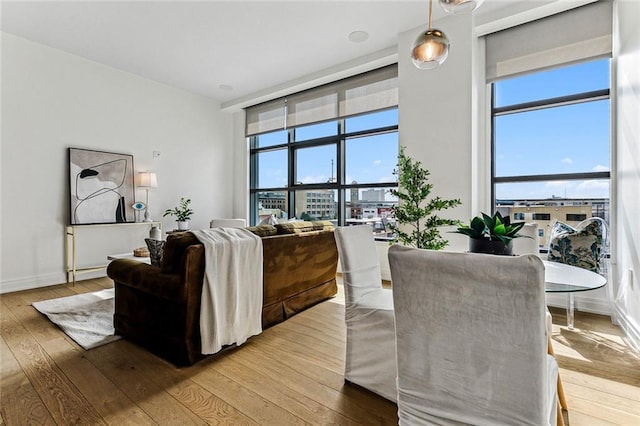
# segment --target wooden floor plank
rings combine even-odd
[[[84,350],[79,348],[65,339],[61,338],[46,341],[41,344],[47,352],[57,363],[69,379],[73,382],[83,395],[107,423],[115,425],[152,425],[156,424],[151,417],[146,414],[109,379],[86,358]]]
[[[174,398],[209,424],[228,425],[258,425],[252,420],[235,407],[229,404],[193,381],[188,378],[194,371],[190,368],[175,368],[165,361],[142,349],[128,342],[122,341],[121,345],[126,345],[126,350],[116,352],[129,362],[136,365],[141,374],[145,375]]]
[[[109,377],[112,382],[147,415],[156,422],[162,424],[177,424],[181,425],[200,424],[205,423],[202,419],[179,402],[163,388],[155,383],[148,375],[141,371],[137,361],[132,362],[122,354],[131,345],[123,340],[91,350],[85,355],[93,365],[99,369],[105,377]],[[164,364],[162,368],[167,368],[169,364]]]
[[[69,380],[59,367],[24,327],[18,321],[8,307],[3,304],[3,313],[0,327],[5,340],[25,374],[55,421],[60,424],[105,424],[105,422],[77,388],[74,383]]]
[[[312,399],[307,394],[296,391],[279,381],[272,379],[265,371],[265,365],[239,361],[239,358],[244,358],[243,352],[245,348],[241,348],[219,356],[215,363],[211,363],[211,367],[220,373],[276,405],[284,407],[292,414],[310,424],[343,425],[356,424],[338,412],[334,411]]]
[[[320,382],[331,382],[331,378],[326,377],[336,374],[328,370],[320,371],[316,369],[315,374],[323,378],[319,381],[308,376],[308,365],[289,358],[283,360],[282,353],[268,355],[256,345],[249,344],[246,348],[234,355],[235,359],[245,366],[258,365],[264,375],[268,376],[270,381],[279,382],[297,392],[301,393],[352,420],[360,423],[377,424],[397,424],[396,408],[394,404],[377,396],[363,394],[359,388],[357,394],[349,394],[349,392],[342,392],[342,387],[350,385],[344,383],[341,377],[333,381],[332,386]],[[385,406],[386,410],[378,410],[378,406]]]
[[[2,390],[0,393],[0,411],[2,414],[3,423],[12,424],[26,424],[55,425],[55,422],[26,376],[7,345],[4,338],[0,337],[0,382],[2,385]]]
[[[337,297],[317,305],[256,336],[240,347],[209,358],[191,367],[178,368],[124,339],[86,352],[31,306],[31,302],[109,288],[114,285],[110,279],[96,279],[9,294],[0,295],[0,425],[91,423],[96,424],[209,424],[230,425],[339,424],[388,425],[397,424],[397,408],[395,404],[357,386],[345,383],[343,377],[346,335],[344,320],[344,293],[341,285]],[[640,355],[627,346],[620,330],[607,317],[576,311],[576,330],[567,330],[565,310],[551,308],[554,322],[552,338],[569,404],[569,426],[640,425]]]
[[[211,392],[217,395],[231,405],[237,408],[256,422],[262,425],[304,425],[309,423],[292,414],[287,409],[277,405],[221,373],[214,368],[217,358],[209,358],[192,367],[197,373],[192,379]]]

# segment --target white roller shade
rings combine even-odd
[[[247,136],[314,123],[342,118],[397,106],[398,98],[397,64],[389,66],[291,95],[251,107],[246,109],[246,132]]]
[[[486,42],[486,76],[487,82],[506,77],[569,63],[600,57],[610,56],[612,51],[612,2],[608,0],[601,0],[590,4],[485,36]]]

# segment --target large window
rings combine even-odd
[[[546,246],[547,229],[555,219],[575,225],[585,217],[598,216],[609,222],[610,158],[610,59],[600,59],[556,68],[497,81],[492,84],[493,154],[492,178],[494,203],[496,208],[513,219],[538,222],[541,230],[541,245]]]
[[[251,150],[250,194],[251,198],[251,224],[266,222],[273,216],[278,220],[298,219],[307,220],[332,220],[336,225],[353,224],[369,224],[380,237],[387,236],[391,208],[398,200],[390,195],[389,189],[398,187],[393,172],[396,166],[398,149],[397,69],[395,65],[362,75],[266,104],[247,110],[247,129]]]

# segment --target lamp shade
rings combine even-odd
[[[485,0],[439,0],[441,7],[447,12],[453,14],[460,14],[471,13],[481,5]]]
[[[449,52],[449,41],[442,31],[429,28],[428,30],[420,34],[416,39],[413,45],[411,56],[413,62],[416,67],[424,70],[438,68],[446,59]]]
[[[147,188],[156,188],[158,187],[156,174],[148,171],[144,172],[138,172],[138,187]]]

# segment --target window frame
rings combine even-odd
[[[603,100],[608,100],[611,104],[611,61],[609,57],[609,87],[605,89],[595,90],[519,103],[504,106],[496,107],[496,85],[500,80],[490,82],[491,93],[490,97],[491,147],[491,178],[490,182],[491,188],[491,204],[494,210],[498,209],[496,197],[496,185],[506,183],[520,183],[565,180],[599,180],[606,179],[611,183],[611,170],[605,171],[573,173],[560,173],[510,176],[496,176],[496,118],[506,115],[527,112],[563,106],[574,105]],[[571,64],[562,64],[553,68],[559,68]],[[609,138],[609,149],[611,153],[611,138]],[[611,127],[611,115],[607,118]],[[544,72],[547,70],[537,70],[536,72]],[[610,190],[609,201],[611,198],[611,188]],[[590,62],[586,60],[579,63]]]
[[[346,176],[346,164],[345,160],[346,145],[348,141],[356,138],[395,133],[399,135],[398,124],[356,131],[348,133],[344,132],[346,119],[373,114],[385,111],[398,110],[398,105],[392,107],[370,111],[364,113],[332,120],[336,122],[337,128],[337,135],[319,137],[315,139],[295,140],[295,133],[296,127],[287,128],[287,142],[281,144],[264,147],[257,147],[257,141],[261,134],[249,136],[250,160],[249,196],[250,200],[250,222],[253,226],[258,223],[258,194],[264,192],[286,192],[288,218],[296,217],[296,202],[295,197],[297,191],[330,190],[337,190],[336,216],[337,224],[342,227],[345,223],[346,199],[346,192],[353,189],[382,188],[398,188],[397,180],[390,182],[359,183],[355,184],[345,182]],[[305,184],[296,182],[296,152],[300,149],[325,146],[336,146],[336,173],[334,182],[316,183]],[[258,187],[258,153],[287,149],[288,166],[287,185],[282,187]],[[320,121],[311,125],[324,123]],[[297,127],[310,126],[308,124]]]

